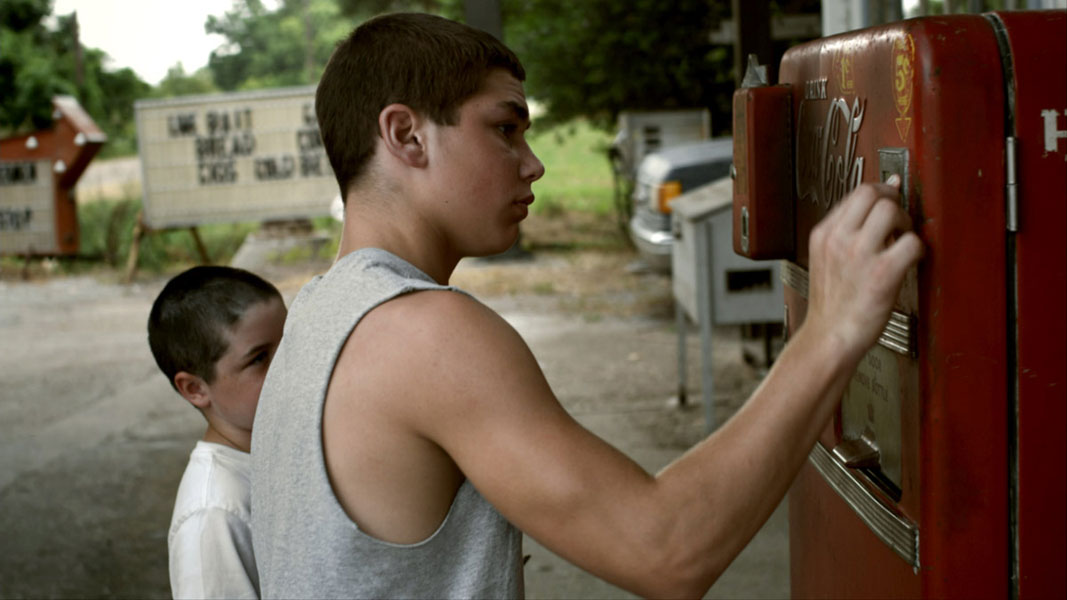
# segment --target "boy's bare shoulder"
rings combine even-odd
[[[410,293],[386,302],[367,313],[353,331],[339,360],[340,367],[347,361],[355,361],[362,365],[373,364],[379,372],[418,378],[432,377],[442,386],[442,377],[471,369],[473,365],[495,363],[502,359],[514,361],[532,359],[526,344],[510,325],[494,311],[472,297],[455,291],[436,290]]]
[[[456,419],[480,414],[497,418],[531,402],[557,404],[532,353],[517,332],[499,315],[472,297],[452,291],[423,291],[402,296],[385,303],[368,313],[353,331],[338,358],[331,381],[329,397],[345,403],[353,402],[377,414],[388,427],[432,439],[441,447],[449,447],[446,438],[458,431],[472,431],[458,426]]]
[[[380,305],[367,313],[356,328],[356,333],[362,335],[387,336],[401,336],[396,341],[402,344],[417,344],[425,342],[445,341],[439,337],[454,334],[457,330],[462,330],[468,335],[478,335],[480,331],[469,329],[473,327],[510,327],[498,314],[474,298],[466,294],[450,290],[430,290],[404,294]]]

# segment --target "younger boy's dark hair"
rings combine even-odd
[[[224,332],[233,327],[251,306],[274,299],[283,301],[279,291],[270,283],[249,271],[225,266],[198,266],[189,269],[171,279],[157,297],[152,307],[148,321],[148,338],[150,347],[157,364],[173,386],[175,374],[184,371],[200,377],[209,384],[214,381],[216,364],[229,347]]]
[[[376,17],[356,28],[334,51],[324,71],[316,92],[315,109],[324,146],[339,185],[342,198],[347,201],[348,186],[360,177],[373,154],[378,136],[378,118],[382,109],[393,103],[404,104],[439,124],[456,125],[458,106],[480,90],[488,73],[495,68],[505,69],[521,82],[525,79],[525,71],[516,55],[489,33],[435,15],[412,13],[397,13]]]

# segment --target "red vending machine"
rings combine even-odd
[[[923,261],[909,274],[881,340],[861,362],[830,425],[825,429],[789,493],[791,576],[793,597],[882,598],[896,597],[1061,598],[1065,596],[1067,425],[1067,326],[1067,12],[1029,11],[920,18],[822,39],[792,49],[782,58],[779,84],[740,88],[734,96],[735,198],[735,251],[754,259],[782,258],[787,332],[794,332],[804,320],[807,301],[808,232],[854,186],[899,174],[903,179],[902,203],[927,248]]]

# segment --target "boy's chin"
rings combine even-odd
[[[505,255],[510,255],[513,253],[521,252],[521,236],[517,231],[516,234],[505,241],[487,248],[485,251],[478,254],[479,257],[490,258]]]
[[[512,235],[502,236],[498,239],[490,241],[485,241],[472,251],[468,253],[468,256],[479,258],[490,258],[502,255],[507,255],[520,250],[521,234],[517,227]]]

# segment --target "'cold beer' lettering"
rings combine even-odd
[[[255,159],[254,172],[257,180],[270,180],[287,179],[293,176],[295,169],[295,161],[292,155],[284,155],[280,157],[267,157]]]

